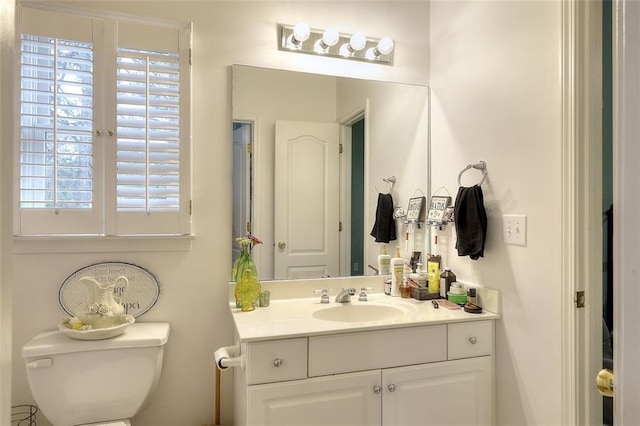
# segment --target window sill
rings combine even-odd
[[[195,235],[143,235],[121,236],[73,235],[39,236],[13,236],[13,254],[64,253],[133,252],[156,252],[179,251],[189,251]]]

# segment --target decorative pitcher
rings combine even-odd
[[[79,279],[84,284],[88,291],[88,295],[84,312],[78,312],[76,316],[84,324],[90,325],[94,328],[106,328],[122,324],[122,315],[124,315],[125,309],[121,304],[122,300],[128,289],[129,283],[128,279],[124,276],[120,276],[116,278],[115,282],[108,284],[107,283],[101,284],[93,277],[89,276],[85,276]],[[124,288],[118,297],[115,294],[116,285],[120,280],[124,281]]]

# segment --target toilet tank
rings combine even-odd
[[[55,425],[75,425],[109,420],[128,419],[134,416],[144,405],[157,386],[161,372],[164,347],[168,339],[170,327],[168,323],[134,323],[122,334],[116,337],[102,340],[75,340],[58,331],[47,331],[39,334],[22,347],[22,356],[25,360],[29,385],[35,401],[45,416]]]

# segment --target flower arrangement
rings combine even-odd
[[[241,246],[243,251],[247,251],[251,252],[254,246],[260,244],[262,244],[262,242],[259,238],[252,234],[248,233],[245,236],[241,237],[237,237],[236,240]]]
[[[241,250],[240,255],[234,264],[232,270],[232,281],[238,282],[243,275],[245,270],[250,269],[256,279],[258,275],[256,266],[251,256],[251,252],[255,246],[263,242],[253,234],[247,233],[244,237],[236,237],[236,241],[241,245]]]

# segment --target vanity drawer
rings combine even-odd
[[[494,344],[494,321],[478,321],[471,322],[448,324],[448,360],[475,357],[493,354]]]
[[[436,325],[361,332],[357,332],[323,336],[313,336],[309,338],[309,377],[407,365],[441,361],[446,360],[446,325]]]
[[[307,338],[296,338],[294,339],[289,339],[259,342],[251,343],[247,344],[247,384],[251,385],[255,384],[277,382],[290,380],[303,379],[307,377]]]

